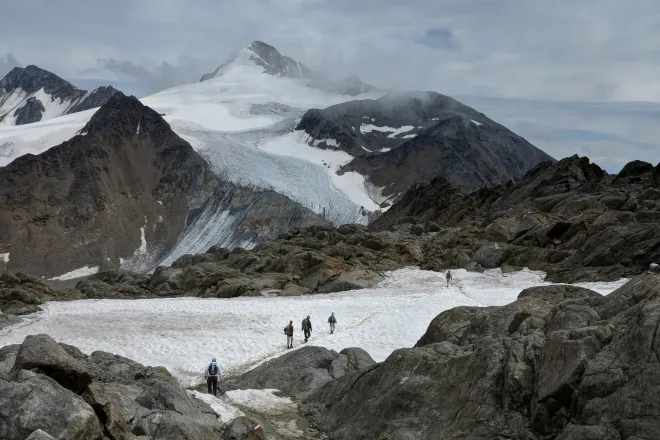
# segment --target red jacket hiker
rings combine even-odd
[[[292,348],[293,346],[293,341],[294,327],[292,321],[290,321],[289,325],[285,327],[285,333],[287,337],[287,348]]]

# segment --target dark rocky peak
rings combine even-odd
[[[0,81],[0,90],[6,93],[19,89],[23,90],[29,94],[34,93],[43,88],[48,94],[65,99],[81,91],[71,84],[54,74],[48,71],[33,65],[30,65],[24,68],[16,67]]]
[[[171,131],[169,124],[155,111],[149,107],[145,106],[134,96],[127,96],[120,92],[116,92],[93,116],[81,131],[81,133],[92,135],[100,134],[105,136],[111,133],[121,136],[132,136],[136,134],[148,132],[152,134],[163,133]]]
[[[0,251],[11,254],[8,269],[52,277],[83,267],[117,266],[121,260],[131,258],[144,267],[161,258],[174,246],[185,227],[189,211],[198,208],[212,196],[217,183],[207,164],[189,144],[176,135],[158,113],[140,103],[136,98],[117,93],[95,113],[79,135],[38,155],[25,154],[0,170]]]
[[[66,112],[69,114],[83,111],[103,106],[112,97],[120,91],[111,86],[102,86],[90,92],[80,101]]]
[[[554,161],[551,157],[508,129],[494,122],[481,113],[447,96],[435,92],[413,91],[402,93],[390,93],[377,99],[357,100],[339,104],[322,110],[312,109],[304,114],[295,130],[304,130],[309,136],[311,145],[331,149],[339,148],[356,158],[341,169],[345,172],[357,172],[367,177],[370,186],[379,190],[378,197],[394,201],[414,184],[427,181],[442,175],[467,191],[489,186],[494,186],[520,178],[530,169],[543,161]]]
[[[270,75],[294,78],[309,78],[314,77],[314,73],[301,63],[289,57],[283,55],[274,47],[260,41],[254,41],[247,46],[245,50],[250,53],[250,60],[256,64],[264,68],[264,72]]]

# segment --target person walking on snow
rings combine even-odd
[[[213,358],[211,362],[206,369],[205,374],[206,380],[207,378],[208,393],[217,396],[217,388],[218,378],[222,379],[222,370],[219,364],[217,363],[216,358]]]
[[[287,349],[292,348],[293,348],[293,339],[294,327],[292,321],[290,321],[290,323],[285,327],[284,332],[287,337]]]
[[[447,285],[447,287],[449,287],[452,279],[452,276],[450,271],[448,271],[446,275]]]
[[[308,342],[308,340],[310,337],[312,331],[312,327],[310,319],[310,316],[307,316],[302,322],[302,329],[304,333],[304,342]]]
[[[337,322],[337,321],[333,311],[328,319],[328,322],[330,326],[330,333],[333,334],[335,330],[335,326]]]

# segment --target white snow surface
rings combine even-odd
[[[9,259],[10,253],[2,253],[4,254],[0,254],[0,261],[4,261],[2,262],[7,263],[9,262]]]
[[[34,98],[40,102],[44,107],[44,111],[42,112],[41,121],[44,121],[64,115],[67,111],[87,97],[89,93],[77,99],[65,99],[57,98],[47,93],[44,88],[33,93],[29,94],[23,89],[18,89],[14,91],[0,100],[0,116],[7,115],[0,123],[0,126],[13,126],[16,122],[15,112],[25,104],[28,99]]]
[[[479,126],[483,124],[482,123],[475,120],[471,120],[471,123],[472,121],[475,125]]]
[[[0,346],[22,342],[27,335],[45,333],[62,342],[74,345],[88,353],[101,350],[119,354],[146,365],[164,365],[185,384],[199,383],[209,359],[217,357],[226,375],[241,373],[268,359],[286,353],[286,342],[282,328],[292,319],[296,328],[294,340],[296,348],[303,346],[300,324],[305,316],[310,315],[314,330],[309,344],[327,347],[338,351],[347,347],[360,347],[368,351],[375,360],[382,361],[395,349],[413,346],[424,333],[432,319],[444,310],[458,306],[480,306],[503,305],[514,301],[522,290],[532,286],[549,284],[542,281],[543,273],[527,271],[504,275],[497,269],[480,274],[459,270],[453,271],[454,284],[447,289],[443,273],[407,268],[388,273],[385,281],[372,288],[332,294],[307,295],[299,297],[242,297],[231,299],[180,298],[137,300],[91,300],[45,303],[42,312],[26,316],[22,323],[0,330]],[[605,295],[623,285],[627,280],[616,282],[584,285]],[[336,334],[329,335],[326,321],[331,312],[335,312],[338,321]]]
[[[199,391],[189,391],[190,395],[208,404],[219,417],[219,423],[223,426],[227,426],[235,419],[239,417],[245,416],[245,414],[237,408],[231,404],[225,396],[216,397],[210,394],[198,392]]]
[[[29,124],[16,126],[0,126],[0,166],[5,166],[20,156],[27,154],[40,154],[52,147],[58,145],[75,136],[95,113],[96,109],[86,111]]]
[[[297,404],[287,397],[282,397],[275,395],[280,390],[270,389],[257,390],[255,389],[250,389],[246,390],[241,390],[227,391],[224,396],[230,403],[244,407],[254,412],[271,415],[280,415],[297,411]]]
[[[99,266],[91,267],[85,266],[83,267],[64,274],[51,278],[51,280],[62,281],[74,279],[92,275],[96,274],[99,270]]]

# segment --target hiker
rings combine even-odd
[[[447,287],[449,287],[452,279],[452,276],[450,271],[448,271],[446,275],[447,285]]]
[[[312,327],[310,319],[310,316],[307,316],[302,322],[302,329],[304,333],[304,342],[308,342],[308,340],[310,336],[312,331]]]
[[[335,326],[337,322],[337,321],[333,311],[328,319],[328,323],[330,324],[330,333],[333,334],[335,330]]]
[[[217,363],[216,358],[213,358],[211,363],[208,366],[205,372],[205,376],[207,379],[208,393],[213,395],[217,397],[217,388],[218,378],[222,379],[222,371],[220,365]]]
[[[290,323],[285,327],[284,332],[287,337],[287,349],[292,348],[293,348],[293,339],[294,327],[292,321],[290,321]]]

